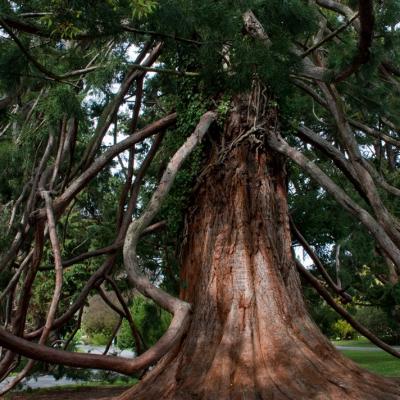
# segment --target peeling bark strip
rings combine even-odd
[[[279,154],[263,146],[261,138],[275,131],[277,112],[273,107],[255,111],[250,96],[242,96],[234,101],[223,132],[213,135],[214,153],[210,155],[205,174],[193,199],[193,207],[187,217],[187,226],[182,257],[182,282],[181,299],[192,304],[192,316],[189,330],[178,345],[164,356],[153,370],[148,373],[140,383],[120,396],[118,400],[240,400],[244,399],[261,400],[399,400],[400,386],[362,370],[339,353],[322,334],[308,316],[302,297],[299,278],[292,258],[284,162]],[[258,131],[238,141],[255,125],[261,127]]]

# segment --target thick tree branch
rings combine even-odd
[[[359,15],[358,11],[352,18],[335,30],[326,36],[309,48],[304,52],[301,55],[303,58],[307,56],[317,49],[321,47],[322,45],[335,37],[341,32],[347,28]]]
[[[135,288],[145,296],[150,298],[162,307],[173,314],[173,318],[169,328],[163,337],[168,339],[169,343],[166,351],[172,348],[181,338],[188,326],[189,320],[190,305],[189,304],[170,295],[152,284],[147,277],[140,273],[138,263],[136,252],[136,246],[142,231],[146,228],[158,212],[164,199],[171,188],[175,177],[182,163],[202,139],[216,118],[215,112],[206,112],[202,117],[194,132],[178,150],[170,161],[157,188],[141,216],[130,224],[127,232],[123,249],[125,267],[128,274],[128,279]]]
[[[360,30],[359,34],[358,51],[352,62],[352,64],[339,73],[334,78],[334,82],[341,82],[357,71],[358,71],[361,66],[369,61],[370,55],[370,48],[372,44],[373,36],[374,19],[373,8],[373,0],[359,0],[359,8]]]
[[[388,255],[396,265],[400,266],[400,251],[392,240],[376,220],[364,209],[356,203],[337,185],[313,162],[308,159],[299,151],[288,145],[281,137],[277,137],[270,134],[265,138],[271,148],[285,155],[291,159],[303,169],[335,198],[340,205],[362,222],[382,248],[384,248]]]
[[[133,135],[112,146],[101,155],[93,161],[93,163],[78,177],[67,187],[63,194],[54,200],[54,205],[55,213],[58,214],[64,210],[75,196],[87,185],[90,180],[96,176],[98,172],[102,169],[118,154],[126,150],[134,144],[144,140],[144,139],[164,130],[173,125],[176,122],[177,114],[173,113],[150,124],[146,127],[138,131]],[[41,209],[31,214],[31,219],[42,218],[45,216],[45,210]]]
[[[343,307],[336,303],[329,293],[307,269],[295,258],[296,266],[299,271],[305,278],[315,289],[326,302],[330,306],[350,324],[357,331],[368,339],[374,344],[395,357],[400,358],[400,353],[395,349],[381,340],[377,337],[370,331],[354,319]]]
[[[299,242],[313,261],[315,265],[326,282],[331,289],[337,294],[342,297],[344,304],[352,301],[352,297],[347,293],[333,281],[329,274],[326,270],[321,261],[314,251],[300,232],[294,222],[292,217],[289,215],[290,224],[295,237]]]
[[[61,252],[56,229],[56,223],[52,207],[52,201],[49,192],[42,189],[41,194],[45,202],[46,206],[48,226],[49,234],[53,252],[55,269],[55,287],[51,302],[48,310],[46,320],[43,331],[39,340],[39,345],[44,345],[49,337],[56,314],[57,309],[61,296],[63,277],[63,270],[62,265]],[[28,375],[34,365],[34,361],[30,359],[21,372],[7,385],[0,390],[0,396],[11,390]]]

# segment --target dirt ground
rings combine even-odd
[[[70,400],[109,400],[118,395],[128,388],[127,387],[109,388],[89,388],[81,387],[83,388],[68,390],[70,389],[56,390],[49,390],[44,393],[37,393],[33,392],[29,393],[19,393],[9,394],[4,400]]]

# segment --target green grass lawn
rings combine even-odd
[[[346,350],[342,353],[351,359],[362,367],[372,372],[382,375],[392,377],[400,377],[400,359],[392,356],[382,351],[376,352]]]
[[[383,351],[376,351],[372,352],[360,350],[361,351],[353,350],[343,350],[342,353],[364,368],[372,372],[382,375],[392,377],[400,377],[400,359],[399,359],[388,354]],[[360,338],[356,340],[349,340],[333,341],[332,343],[337,346],[350,347],[359,347],[363,348],[368,347],[377,347],[365,338]]]
[[[333,344],[339,346],[347,346],[354,347],[352,346],[361,347],[375,347],[375,345],[365,338],[358,338],[360,339],[350,340],[342,340],[332,341]]]

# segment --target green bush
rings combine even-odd
[[[98,346],[102,346],[107,345],[110,338],[110,335],[106,333],[101,332],[92,333],[92,334],[90,338],[91,340],[91,344]]]
[[[85,311],[82,320],[82,332],[86,336],[85,341],[90,344],[99,345],[103,345],[107,344],[108,340],[111,336],[120,317],[104,303],[100,296],[96,295],[89,300],[89,306]],[[111,294],[109,294],[111,301],[115,300]]]
[[[357,333],[347,321],[340,319],[334,323],[331,330],[333,335],[336,339],[345,340],[349,340],[357,338]]]
[[[134,321],[147,347],[151,346],[162,336],[169,326],[171,319],[171,315],[156,305],[151,301],[140,295],[136,296],[130,309]],[[134,342],[129,325],[125,319],[117,337],[117,346],[122,349],[135,349]]]

